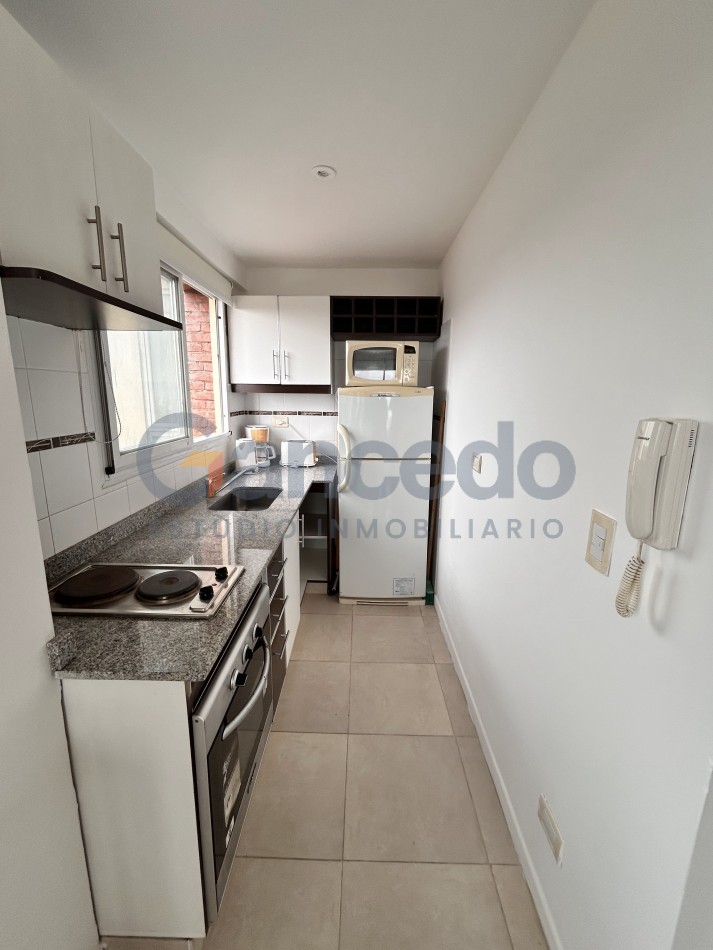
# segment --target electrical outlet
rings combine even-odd
[[[474,453],[472,459],[472,469],[475,474],[480,474],[482,470],[482,454],[478,454]]]
[[[558,865],[562,865],[562,856],[564,844],[562,836],[548,802],[544,796],[540,794],[538,805],[538,816],[546,836],[551,849]]]
[[[288,427],[289,423],[288,416],[277,415],[279,416],[273,416],[271,422],[272,427]]]

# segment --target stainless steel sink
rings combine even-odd
[[[209,505],[210,510],[223,511],[245,511],[264,510],[270,507],[277,497],[282,493],[281,489],[271,488],[237,487],[215,498]]]

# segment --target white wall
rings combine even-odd
[[[689,873],[680,917],[677,926],[674,950],[692,950],[713,947],[713,900],[711,900],[711,883],[713,879],[713,789],[709,788],[706,803],[697,836],[693,859]]]
[[[515,498],[473,501],[457,490],[443,499],[443,519],[476,518],[476,539],[442,541],[436,591],[477,712],[524,863],[554,946],[574,950],[670,950],[707,787],[713,739],[713,584],[713,502],[710,492],[713,445],[713,269],[710,256],[713,218],[713,7],[705,0],[599,0],[588,17],[451,249],[443,266],[443,296],[451,325],[447,443],[455,452],[473,439],[495,439],[498,420],[514,420],[516,455],[534,439],[560,440],[573,452],[578,470],[573,490],[557,501],[531,500],[516,483]],[[637,419],[651,415],[689,416],[702,421],[680,549],[648,553],[642,607],[635,619],[620,620],[613,607],[618,579],[634,547],[624,524],[626,471]],[[596,574],[583,560],[590,509],[596,506],[619,521],[611,577]],[[487,518],[501,528],[506,518],[560,518],[565,530],[560,540],[477,539]],[[535,817],[540,791],[548,796],[565,839],[564,866],[557,868]],[[556,477],[544,459],[536,469],[542,481]],[[495,462],[486,456],[482,483],[492,480]]]
[[[0,632],[0,668],[3,682],[0,691],[0,761],[2,768],[0,803],[0,837],[3,867],[0,894],[0,946],[9,950],[34,950],[43,946],[55,950],[88,950],[98,945],[60,703],[59,683],[52,679],[44,643],[54,635],[47,597],[29,596],[11,597],[4,606]],[[40,539],[36,524],[19,407],[12,370],[12,361],[2,299],[0,294],[0,427],[3,449],[3,490],[0,496],[0,523],[2,527],[0,571],[10,591],[43,591],[45,584]]]
[[[309,294],[385,296],[407,295],[440,296],[440,275],[437,268],[308,268],[252,267],[245,274],[245,284],[250,294]]]

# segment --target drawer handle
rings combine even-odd
[[[291,631],[288,630],[284,637],[284,643],[283,648],[279,656],[280,662],[284,657],[289,637]]]

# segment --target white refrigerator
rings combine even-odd
[[[385,389],[377,385],[338,389],[339,521],[339,566],[340,599],[346,601],[401,602],[421,602],[425,599],[433,397],[433,388],[402,387]]]

